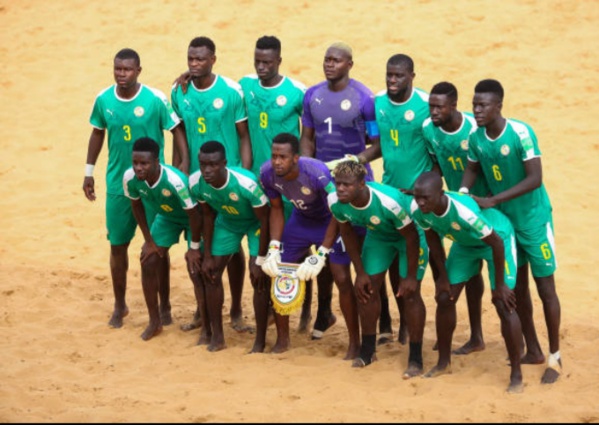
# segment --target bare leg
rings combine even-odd
[[[409,337],[408,327],[406,319],[405,304],[404,298],[395,296],[398,291],[400,279],[399,270],[399,257],[396,256],[389,269],[389,273],[390,281],[399,314],[400,325],[398,335],[398,341],[401,345],[405,345],[408,341]]]
[[[517,280],[515,290],[517,306],[516,310],[520,319],[522,330],[526,344],[527,351],[521,360],[521,364],[542,364],[545,360],[536,332],[533,317],[533,307],[529,288],[528,265],[525,265],[518,268],[517,275]]]
[[[160,313],[162,325],[165,326],[172,324],[170,296],[170,255],[168,249],[161,259],[161,263],[159,268],[160,278],[159,296],[160,298]]]
[[[521,393],[523,390],[523,386],[521,366],[521,353],[522,330],[518,315],[514,312],[509,313],[503,302],[495,300],[493,302],[501,321],[501,332],[505,342],[509,357],[511,366],[510,383],[507,389],[507,393]]]
[[[110,265],[114,296],[115,298],[114,309],[108,324],[114,328],[120,328],[123,324],[123,318],[127,316],[129,311],[126,301],[127,273],[128,269],[128,249],[129,243],[122,245],[111,245],[110,256]]]
[[[300,317],[300,320],[298,328],[298,333],[305,333],[307,332],[312,318],[311,313],[311,307],[313,291],[313,280],[305,281],[306,289],[305,296]]]
[[[205,281],[205,289],[207,309],[212,335],[207,349],[212,352],[221,350],[226,348],[223,326],[222,310],[224,302],[224,291],[222,279],[223,272],[229,261],[229,256],[213,256],[216,266],[214,282]]]
[[[253,346],[250,352],[253,353],[260,353],[264,352],[266,341],[266,335],[267,331],[269,310],[270,292],[270,278],[267,276],[260,279],[250,275],[250,279],[253,287],[253,303],[256,326],[256,334]],[[250,261],[255,262],[255,257],[252,257]]]
[[[369,299],[366,303],[357,302],[360,321],[362,332],[362,342],[359,356],[354,359],[351,367],[363,367],[367,366],[376,360],[376,333],[377,325],[381,312],[380,288],[384,282],[385,272],[371,276],[372,293]]]
[[[556,292],[554,274],[546,277],[535,277],[534,279],[537,285],[537,289],[543,305],[544,315],[548,333],[550,355],[559,352],[559,332],[561,317],[561,306]],[[561,358],[553,359],[550,358],[548,365],[540,381],[544,384],[550,384],[557,381],[561,373]]]
[[[141,335],[141,338],[146,341],[162,332],[162,323],[160,317],[158,295],[160,284],[160,276],[161,278],[160,268],[162,260],[158,254],[152,254],[142,265],[142,284],[144,296],[149,316],[149,323],[147,327]]]
[[[271,351],[271,352],[276,353],[282,353],[288,351],[290,347],[289,326],[289,316],[281,315],[275,311],[274,313],[277,335],[276,342]]]
[[[360,332],[358,310],[357,303],[351,278],[351,274],[349,265],[335,264],[331,263],[331,270],[336,284],[339,291],[339,304],[346,323],[349,335],[349,342],[347,351],[344,360],[351,360],[359,355],[360,347]]]
[[[453,354],[460,355],[466,355],[478,351],[484,350],[485,346],[482,334],[482,298],[484,291],[484,282],[481,274],[479,273],[471,278],[466,284],[466,294],[471,333],[470,338],[463,346],[453,351]]]
[[[421,282],[419,282],[417,290],[409,296],[403,296],[405,304],[406,319],[408,328],[410,344],[410,350],[408,363],[408,367],[403,374],[403,379],[408,379],[420,375],[423,369],[422,350],[422,341],[426,316],[426,308],[420,292]]]
[[[239,251],[231,256],[227,265],[227,270],[231,296],[231,302],[230,313],[231,325],[236,331],[240,332],[253,331],[253,327],[246,325],[242,313],[242,300],[243,290],[246,268],[246,263],[245,254],[241,245]]]

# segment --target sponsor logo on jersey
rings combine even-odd
[[[468,140],[463,140],[460,142],[460,146],[462,150],[468,150],[469,144],[468,145]]]
[[[510,149],[508,145],[506,144],[505,144],[501,146],[500,151],[502,155],[506,156],[510,153]]]
[[[340,106],[342,110],[347,111],[350,109],[352,105],[350,100],[346,99],[341,102]]]
[[[379,217],[375,216],[371,216],[370,218],[370,222],[374,224],[375,225],[381,224],[380,223],[381,221]]]
[[[452,222],[451,225],[451,226],[454,230],[459,231],[461,230],[461,226],[456,222]]]
[[[106,109],[107,114],[108,112],[113,118],[114,114],[110,109]]]
[[[472,225],[474,229],[475,229],[480,232],[482,232],[485,226],[485,224],[482,220],[478,219],[476,219]]]
[[[286,105],[287,101],[287,98],[283,95],[281,95],[277,97],[276,101],[277,105],[282,106]]]
[[[305,195],[310,195],[312,193],[310,189],[308,187],[302,186],[300,190],[301,190],[301,192]]]
[[[235,193],[231,192],[230,194],[229,192],[229,198],[233,201],[238,201],[239,199],[238,195]]]
[[[147,195],[147,191],[143,190],[144,189],[139,189],[139,192],[144,195]]]
[[[404,114],[404,118],[408,121],[412,121],[414,119],[415,115],[414,111],[412,110],[407,110]]]
[[[223,107],[224,103],[224,101],[220,98],[215,98],[213,102],[213,107],[216,109],[220,109]]]
[[[166,197],[170,197],[171,196],[171,192],[168,189],[164,188],[166,189],[162,189],[162,195]]]
[[[142,117],[144,115],[145,111],[143,107],[141,106],[137,106],[134,110],[134,115],[137,117]]]
[[[316,102],[320,105],[322,101],[323,100],[316,97],[314,99],[315,103]]]
[[[281,191],[283,191],[283,186],[281,184],[275,183],[274,182],[274,186],[280,190]]]
[[[172,212],[173,210],[173,208],[168,205],[164,204],[160,205],[161,209],[168,213],[168,212]]]
[[[529,150],[533,149],[533,142],[531,138],[532,137],[524,137],[526,138],[522,139],[522,145],[524,149],[525,150]]]

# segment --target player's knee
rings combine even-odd
[[[444,291],[435,296],[436,303],[437,302],[438,307],[451,307],[454,303],[454,302],[451,298],[450,293]]]

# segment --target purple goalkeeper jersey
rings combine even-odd
[[[260,171],[260,180],[266,194],[270,199],[284,196],[290,200],[294,207],[294,212],[310,219],[315,219],[328,222],[331,216],[327,199],[328,194],[335,189],[330,173],[326,165],[322,162],[313,158],[300,157],[298,162],[299,174],[295,180],[290,181],[276,175],[272,167],[272,163],[268,161],[263,164]]]
[[[304,97],[302,121],[303,126],[314,128],[315,132],[315,157],[324,162],[341,158],[346,154],[352,154],[357,155],[365,149],[366,131],[366,122],[375,122],[374,94],[365,85],[351,78],[347,87],[338,92],[330,91],[326,80],[308,89]],[[371,166],[367,164],[368,173],[372,176]]]

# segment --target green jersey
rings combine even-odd
[[[335,218],[340,222],[349,222],[355,225],[366,227],[369,232],[376,232],[379,237],[384,240],[394,241],[402,237],[398,230],[411,223],[412,219],[408,213],[410,206],[410,197],[402,193],[397,189],[380,183],[372,182],[367,182],[366,185],[369,190],[370,195],[370,199],[366,207],[359,208],[354,206],[350,203],[339,203],[336,191],[332,192],[328,195],[328,199],[329,207]]]
[[[467,163],[468,143],[469,135],[478,128],[472,114],[466,113],[461,113],[462,117],[462,122],[460,128],[451,133],[445,131],[444,129],[433,124],[432,120],[428,117],[423,124],[423,134],[426,141],[429,152],[435,162],[437,162],[443,174],[447,187],[451,191],[458,191],[461,186],[462,177]],[[490,193],[485,180],[482,176],[476,179],[474,186],[470,190],[471,194],[482,197],[486,196]]]
[[[455,192],[446,192],[448,203],[447,211],[441,217],[433,213],[423,213],[414,199],[411,204],[411,213],[414,220],[422,229],[427,230],[432,229],[442,237],[446,237],[452,241],[465,246],[474,247],[485,247],[489,246],[481,240],[491,234],[493,230],[504,240],[513,234],[513,228],[508,218],[498,210],[491,208],[482,211],[474,199],[468,195]]]
[[[167,217],[172,220],[185,223],[188,222],[188,214],[184,211],[195,207],[197,205],[190,195],[187,176],[179,170],[169,165],[161,165],[161,171],[159,179],[153,186],[149,186],[146,181],[137,179],[132,167],[125,172],[122,181],[125,195],[131,199],[142,199],[159,214]]]
[[[107,129],[108,139],[108,157],[106,177],[107,194],[123,195],[123,188],[122,179],[125,172],[132,165],[132,148],[135,141],[142,137],[150,137],[160,145],[160,162],[164,164],[164,130],[171,130],[179,124],[180,120],[174,112],[166,96],[160,91],[141,84],[139,91],[132,99],[124,99],[117,96],[116,85],[110,86],[99,93],[95,100],[90,119],[91,125],[97,129]]]
[[[240,141],[236,126],[237,123],[247,119],[243,99],[243,93],[239,84],[228,78],[216,74],[213,84],[208,88],[201,90],[195,87],[193,81],[189,82],[187,93],[183,93],[181,86],[172,87],[171,98],[174,110],[181,118],[185,125],[190,157],[190,174],[200,169],[198,155],[200,147],[207,141],[217,141],[224,145],[226,153],[227,163],[233,166],[241,166]]]
[[[478,162],[492,194],[498,194],[516,185],[526,177],[525,166],[524,162],[541,156],[536,136],[532,128],[523,122],[507,119],[505,128],[498,138],[492,140],[487,136],[485,128],[480,128],[470,135],[469,143],[468,159],[474,162]],[[543,183],[539,188],[511,200],[499,204],[498,208],[508,216],[516,230],[530,229],[545,225],[551,218],[551,204]]]
[[[244,77],[239,82],[243,90],[253,154],[253,164],[252,171],[258,176],[260,172],[260,166],[266,161],[271,160],[271,151],[272,141],[276,135],[284,132],[293,134],[299,138],[300,134],[299,122],[303,108],[303,99],[306,88],[303,84],[284,76],[279,84],[273,87],[263,87],[257,75],[252,74]]]
[[[375,99],[376,120],[380,131],[380,141],[383,163],[383,183],[397,188],[408,189],[413,189],[414,182],[421,173],[432,170],[433,164],[423,136],[422,125],[425,119],[429,117],[428,94],[419,89],[414,88],[410,97],[405,103],[394,103],[389,97],[386,91],[379,92]]]
[[[244,229],[259,222],[254,210],[268,203],[267,198],[258,182],[257,178],[251,171],[238,167],[227,167],[227,181],[221,188],[215,188],[206,182],[200,171],[193,173],[189,178],[192,197],[202,203],[206,203],[218,213],[218,224],[233,230]]]

